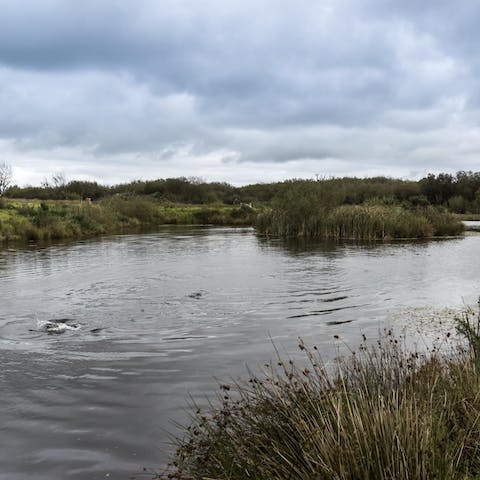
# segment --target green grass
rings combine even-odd
[[[303,204],[288,203],[272,208],[262,207],[256,210],[244,205],[237,206],[213,205],[192,205],[165,203],[146,196],[127,197],[116,195],[93,203],[70,201],[0,200],[0,241],[6,242],[25,241],[37,242],[54,240],[83,238],[109,234],[145,230],[155,228],[161,225],[212,225],[247,226],[256,225],[258,232],[262,234],[287,237],[364,240],[386,240],[396,238],[424,238],[457,235],[463,231],[463,226],[457,216],[431,206],[412,209],[397,205],[348,205],[324,207],[312,207],[310,201]]]
[[[160,210],[166,224],[190,224],[194,225],[203,224],[221,225],[242,226],[251,226],[255,224],[256,218],[256,212],[245,206],[227,206],[221,205],[199,206],[185,205],[182,204],[178,205],[161,205]]]
[[[459,331],[467,336],[469,345],[451,344],[449,350],[434,348],[427,352],[411,352],[404,348],[404,341],[387,332],[374,348],[363,343],[358,350],[329,364],[323,363],[316,347],[308,348],[300,341],[299,347],[305,354],[305,362],[296,363],[279,358],[260,374],[251,376],[248,381],[222,386],[217,399],[206,412],[192,408],[192,422],[178,439],[177,450],[169,472],[158,478],[234,480],[405,480],[463,480],[480,478],[480,416],[479,327],[477,317],[467,316],[459,324]]]
[[[270,206],[257,206],[256,210],[244,204],[236,206],[219,204],[204,205],[176,204],[159,200],[150,196],[139,196],[113,195],[92,203],[69,200],[12,200],[0,199],[0,241],[6,242],[19,241],[43,241],[82,238],[115,233],[138,231],[155,228],[161,225],[192,225],[255,226],[260,234],[288,237],[365,240],[386,240],[394,238],[428,238],[434,236],[459,235],[464,228],[458,217],[443,210],[432,206],[412,207],[390,204],[336,205],[332,191],[299,192],[287,190],[285,198],[281,197]]]
[[[146,196],[126,197],[117,195],[106,198],[100,201],[91,203],[76,201],[58,201],[10,200],[0,199],[0,243],[33,241],[37,242],[64,239],[75,239],[115,233],[138,231],[155,228],[164,224],[193,225],[207,224],[241,226],[255,224],[256,212],[245,206],[227,206],[219,205],[203,206],[166,204]]]

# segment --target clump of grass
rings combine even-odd
[[[468,308],[461,317],[456,317],[456,330],[458,334],[467,340],[471,354],[472,361],[475,369],[480,375],[480,296],[477,303],[478,307],[478,311],[477,315],[472,309]]]
[[[158,203],[146,197],[133,196],[125,197],[119,196],[113,196],[100,202],[101,207],[106,211],[108,215],[118,220],[128,226],[131,223],[147,226],[150,225],[162,224],[164,220],[163,216],[159,213]]]
[[[331,208],[327,208],[313,204],[300,213],[289,206],[284,206],[267,211],[258,216],[257,227],[260,233],[277,236],[290,237],[298,236],[315,238],[363,240],[381,240],[393,238],[426,238],[434,236],[457,235],[463,231],[463,227],[460,221],[452,214],[433,207],[420,207],[411,209],[398,205],[344,205]]]
[[[374,347],[363,343],[357,351],[330,364],[323,363],[316,348],[307,348],[301,340],[298,347],[305,353],[305,362],[301,364],[279,358],[258,375],[251,375],[248,381],[222,386],[217,400],[208,411],[194,410],[191,424],[178,441],[178,447],[169,473],[158,478],[218,480],[297,480],[318,479],[353,480],[446,479],[472,479],[480,477],[480,377],[477,369],[479,329],[478,320],[465,328],[474,328],[475,338],[467,335],[468,347],[457,344],[446,353],[435,348],[423,353],[408,351],[404,346],[404,341],[388,332]]]

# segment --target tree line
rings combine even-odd
[[[58,174],[53,176],[51,181],[45,181],[39,186],[21,186],[11,184],[11,169],[5,167],[4,183],[0,183],[0,196],[17,199],[21,198],[47,200],[79,200],[88,198],[95,201],[116,195],[127,196],[148,196],[166,202],[203,205],[214,204],[235,205],[245,203],[259,204],[320,202],[331,205],[359,205],[367,203],[394,204],[406,204],[414,206],[441,205],[456,213],[480,213],[480,172],[460,171],[454,175],[446,173],[430,174],[418,181],[396,179],[385,177],[361,178],[349,177],[314,180],[306,180],[296,179],[273,183],[260,183],[237,187],[223,182],[207,182],[191,177],[170,178],[150,180],[140,180],[109,186],[93,181],[73,180],[67,181],[64,175]]]

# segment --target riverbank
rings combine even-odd
[[[16,200],[0,199],[0,243],[21,242],[37,242],[67,239],[78,239],[111,234],[145,231],[165,225],[255,226],[259,233],[270,236],[315,238],[339,240],[380,241],[403,238],[428,238],[438,236],[453,236],[461,234],[465,228],[460,218],[442,209],[433,206],[409,208],[398,205],[346,205],[327,207],[322,203],[305,205],[301,202],[288,202],[285,206],[261,207],[252,208],[249,204],[231,205],[214,204],[204,205],[178,204],[160,201],[148,196],[125,196],[117,195],[97,201],[53,200]]]
[[[457,332],[467,339],[467,344],[453,342],[451,332],[441,339],[442,349],[436,346],[425,352],[407,351],[404,338],[396,338],[389,330],[374,348],[365,340],[358,350],[330,364],[324,364],[316,347],[307,348],[301,340],[298,347],[305,353],[305,364],[279,358],[267,365],[263,373],[251,376],[247,382],[222,385],[215,404],[205,412],[193,407],[192,422],[183,432],[171,469],[164,478],[189,479],[243,480],[250,477],[259,480],[323,479],[351,480],[360,478],[384,480],[413,479],[465,480],[479,478],[480,429],[477,422],[480,417],[480,335],[478,319],[471,314],[457,320]]]
[[[458,218],[462,221],[480,221],[480,214],[477,214],[468,213],[464,214],[456,214],[457,218]]]
[[[246,205],[231,206],[219,205],[183,205],[159,202],[148,197],[130,197],[114,196],[96,202],[51,200],[42,201],[36,200],[16,200],[0,199],[0,242],[6,243],[31,241],[35,242],[66,239],[77,239],[119,233],[133,232],[150,229],[163,225],[210,225],[233,226],[251,226],[255,224],[256,214],[255,210]]]

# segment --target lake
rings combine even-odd
[[[258,238],[250,228],[169,228],[152,234],[118,236],[74,243],[0,251],[0,384],[2,407],[0,411],[0,480],[70,480],[147,478],[140,475],[143,467],[154,469],[163,465],[171,454],[169,433],[176,433],[173,421],[186,422],[185,408],[190,395],[204,405],[206,396],[213,394],[216,381],[245,374],[247,364],[254,369],[274,356],[274,346],[295,357],[299,335],[309,344],[316,344],[328,360],[336,353],[335,334],[348,345],[355,345],[363,333],[374,339],[384,326],[425,332],[419,342],[451,326],[451,315],[476,302],[480,291],[480,234],[445,240],[367,245],[324,243],[285,242]],[[42,321],[65,318],[78,327],[56,336],[40,330]]]

